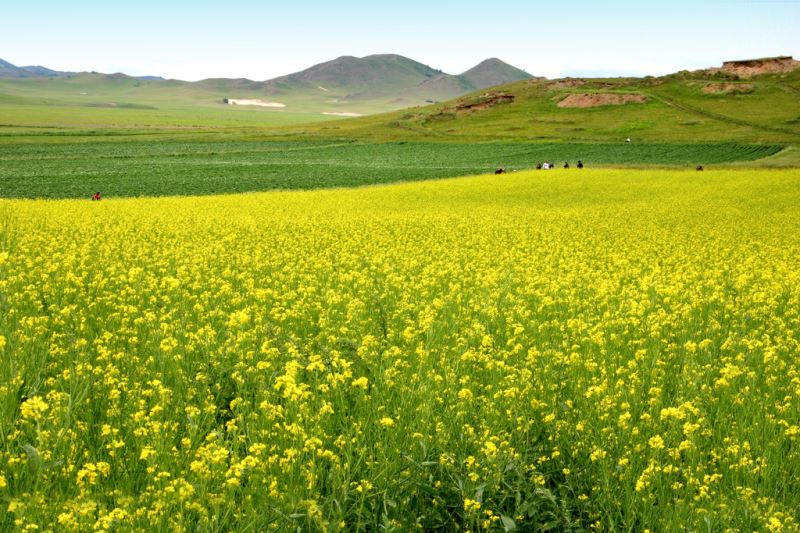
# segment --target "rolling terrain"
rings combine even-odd
[[[11,74],[0,80],[0,357],[0,531],[587,531],[798,531],[800,522],[800,359],[800,175],[795,168],[800,162],[800,73],[791,57],[728,62],[720,68],[647,79],[511,79],[524,75],[494,59],[454,77],[398,56],[340,59],[273,81],[207,80],[197,83],[92,73],[48,73],[48,68],[0,65]],[[400,90],[408,97],[446,100],[386,114],[379,113]],[[556,170],[528,171],[543,160],[555,163]],[[376,115],[337,120],[357,108]]]
[[[119,73],[114,74],[57,72],[43,67],[17,67],[7,62],[0,63],[0,131],[15,128],[19,130],[74,128],[215,128],[257,127],[334,119],[339,116],[373,114],[452,98],[493,85],[532,78],[528,74],[497,59],[487,60],[461,75],[450,75],[399,55],[386,54],[358,58],[346,56],[311,67],[303,71],[267,81],[254,81],[246,79],[208,79],[197,82],[169,80],[154,76],[134,77]],[[244,106],[225,105],[229,102],[245,100],[256,104]]]
[[[659,78],[566,79],[556,80],[530,79],[481,90],[445,102],[352,119],[314,113],[303,114],[225,104],[211,95],[223,94],[225,80],[195,83],[90,73],[49,78],[0,79],[0,197],[86,197],[97,190],[108,196],[161,196],[336,187],[439,178],[490,172],[499,167],[523,171],[545,160],[558,164],[582,160],[590,166],[800,165],[800,74],[792,61],[773,61],[783,71],[765,72],[749,61],[700,72],[683,72]],[[365,60],[347,59],[334,61],[255,89],[247,83],[235,94],[289,102],[292,94],[301,102],[303,90],[323,87],[333,93],[341,68],[350,73],[347,89],[368,99],[423,75],[434,84],[454,81],[399,56],[371,56]],[[488,83],[493,75],[509,76],[498,62],[489,61],[459,77],[460,85]]]
[[[781,142],[789,144],[800,142],[800,70],[762,74],[744,79],[723,70],[711,69],[707,71],[685,72],[658,78],[636,78],[533,80],[517,82],[470,94],[455,100],[429,106],[323,125],[305,125],[294,129],[293,134],[309,136],[320,135],[378,140],[419,139],[442,141],[486,140],[619,142],[629,137],[635,142],[729,141],[763,143]]]

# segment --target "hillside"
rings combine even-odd
[[[300,89],[312,89],[318,92],[336,90],[352,93],[367,91],[391,93],[417,86],[423,81],[437,75],[439,71],[410,59],[399,55],[388,54],[384,55],[374,55],[361,58],[346,56],[313,66],[303,71],[263,82],[264,90],[281,94]]]
[[[533,78],[486,89],[472,90],[473,84],[498,80],[492,76],[521,75],[512,68],[492,59],[456,77],[399,56],[383,55],[364,58],[340,58],[267,83],[248,80],[206,80],[200,84],[173,80],[135,78],[120,74],[79,73],[53,78],[0,79],[0,133],[63,135],[85,131],[148,132],[215,133],[253,138],[308,139],[358,139],[381,142],[410,140],[464,142],[486,141],[581,142],[657,142],[661,143],[724,142],[800,145],[800,71],[795,60],[786,57],[727,62],[721,67],[654,78],[582,78],[551,80]],[[223,97],[260,100],[275,107],[223,104]],[[800,149],[776,157],[793,159],[800,159]],[[353,114],[372,115],[344,120],[339,117]],[[405,97],[389,92],[399,86]],[[428,106],[424,100],[440,101]],[[455,98],[447,95],[467,93]]]
[[[360,58],[346,56],[316,65],[302,71],[266,81],[215,78],[192,82],[169,80],[156,76],[130,76],[120,73],[115,74],[58,72],[44,67],[19,67],[4,61],[0,62],[0,103],[13,101],[30,105],[47,105],[52,112],[54,107],[153,108],[183,116],[173,125],[184,126],[192,110],[217,117],[209,126],[241,121],[246,115],[256,125],[313,121],[311,117],[369,115],[449,99],[499,83],[530,78],[528,74],[497,59],[488,60],[460,75],[451,75],[400,55],[382,54]],[[34,121],[37,114],[35,108],[26,117],[30,126],[46,126],[51,124]],[[106,117],[87,117],[86,124],[104,124]],[[138,117],[122,117],[114,123],[140,122]],[[248,102],[247,106],[238,105],[232,110],[224,102]],[[164,118],[165,113],[159,113],[158,122]],[[271,113],[268,117],[253,114]]]
[[[440,141],[454,140],[596,141],[617,142],[630,138],[635,142],[656,142],[717,141],[797,143],[800,139],[800,69],[786,69],[787,58],[776,58],[772,66],[760,65],[763,73],[749,73],[747,77],[738,76],[730,69],[740,69],[743,62],[728,62],[725,67],[694,72],[682,72],[663,77],[591,79],[528,80],[479,91],[439,104],[319,126],[303,125],[302,130],[294,129],[289,135],[318,136],[335,136],[376,140],[426,139]]]
[[[358,97],[362,93],[372,95],[377,94],[396,95],[402,92],[410,92],[424,96],[440,95],[449,92],[451,97],[459,96],[467,92],[497,85],[532,78],[527,73],[495,58],[486,60],[460,75],[447,74],[402,56],[392,54],[367,56],[363,58],[347,56],[314,66],[304,71],[264,82],[264,89],[278,94],[300,89],[326,90],[337,89],[347,91],[350,98]]]
[[[473,91],[508,82],[530,79],[530,75],[495,58],[487,60],[460,75],[448,74],[408,58],[394,54],[381,54],[362,57],[345,56],[313,66],[303,71],[262,82],[251,82],[247,80],[237,80],[229,85],[230,81],[221,79],[203,80],[197,84],[206,87],[213,87],[218,90],[249,91],[277,97],[286,96],[293,98],[303,97],[308,101],[323,97],[328,104],[347,104],[351,106],[360,106],[368,102],[380,103],[387,108],[399,108],[457,97]]]
[[[469,84],[475,90],[533,78],[529,74],[496,58],[492,58],[484,61],[460,75],[460,78]]]
[[[20,78],[53,77],[64,76],[75,73],[64,72],[53,70],[39,65],[23,66],[17,66],[0,58],[0,78]]]
[[[33,75],[33,74],[20,67],[18,67],[4,60],[0,59],[0,77],[5,78],[20,78],[29,77]]]

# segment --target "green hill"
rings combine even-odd
[[[800,63],[787,57],[727,62],[720,68],[647,78],[582,78],[550,80],[531,78],[495,87],[472,90],[478,84],[528,75],[497,60],[489,60],[459,76],[442,73],[396,54],[362,58],[344,57],[268,82],[221,79],[193,83],[175,80],[135,78],[121,74],[79,73],[54,77],[0,78],[0,135],[11,141],[19,136],[55,139],[88,136],[176,135],[182,138],[220,136],[235,139],[405,141],[459,142],[624,143],[629,137],[634,144],[736,143],[791,147],[769,159],[770,165],[800,164]],[[263,107],[225,104],[223,98],[257,100],[286,107]],[[343,120],[340,116],[357,113],[371,115]],[[442,100],[427,106],[425,100]]]
[[[44,67],[17,67],[7,62],[0,63],[0,108],[3,118],[0,128],[125,128],[144,127],[213,128],[260,127],[334,119],[343,116],[375,114],[441,100],[447,100],[499,82],[530,78],[528,74],[496,59],[488,60],[459,76],[447,74],[402,56],[386,54],[359,58],[347,56],[313,66],[303,71],[266,81],[242,79],[208,79],[197,82],[169,80],[153,76],[134,77],[123,74],[79,73],[58,72]]]
[[[527,80],[533,78],[529,74],[496,58],[491,58],[482,62],[476,66],[460,75],[460,78],[470,84],[474,90],[510,83],[517,81]]]
[[[528,80],[479,91],[439,104],[322,125],[307,125],[283,130],[290,135],[339,137],[384,140],[481,141],[485,140],[622,142],[628,138],[633,142],[711,142],[724,141],[797,144],[800,140],[800,70],[752,75],[744,79],[721,68],[695,72],[683,72],[664,77],[592,79]]]
[[[248,80],[204,80],[197,83],[204,87],[212,87],[216,90],[241,91],[291,99],[301,99],[308,105],[319,99],[325,108],[340,105],[372,112],[375,107],[394,109],[454,98],[472,91],[518,80],[531,79],[530,75],[497,59],[489,59],[460,75],[450,75],[408,58],[394,54],[381,54],[359,58],[347,56],[313,66],[303,71],[263,82],[252,82]]]
[[[298,90],[311,89],[317,92],[334,90],[350,94],[359,93],[396,94],[400,91],[418,86],[421,82],[438,74],[435,69],[405,57],[391,54],[373,55],[362,58],[346,56],[314,66],[303,71],[263,82],[262,86],[267,93],[284,94]]]

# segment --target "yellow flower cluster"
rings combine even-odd
[[[219,531],[480,529],[723,530],[798,530],[800,409],[800,177],[796,171],[599,171],[527,173],[358,189],[230,196],[87,201],[0,201],[0,430],[0,480],[10,528],[21,530],[210,530]]]
[[[48,409],[48,404],[38,396],[36,396],[23,402],[20,407],[20,411],[23,417],[26,418],[36,420],[40,418]]]

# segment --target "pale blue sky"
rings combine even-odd
[[[387,3],[372,1],[329,1],[307,0],[302,2],[212,1],[25,0],[5,3],[0,9],[0,57],[17,65],[39,64],[59,70],[120,71],[135,75],[151,74],[193,80],[209,77],[245,77],[262,80],[303,69],[311,65],[343,55],[363,56],[375,53],[398,53],[451,73],[460,73],[487,57],[497,57],[539,76],[657,74],[717,65],[724,60],[787,54],[800,57],[800,0],[624,1],[592,1],[452,0],[438,1],[410,0]]]

